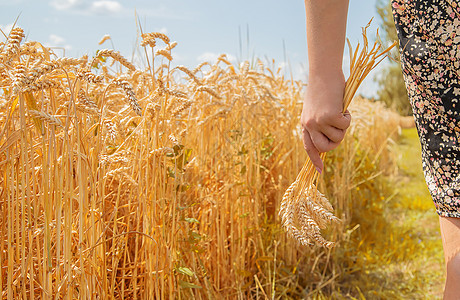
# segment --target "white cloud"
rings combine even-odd
[[[50,34],[48,38],[49,42],[47,43],[46,44],[47,47],[60,48],[62,48],[68,51],[72,50],[72,46],[66,43],[66,40],[62,37],[55,34]]]
[[[49,35],[49,39],[52,44],[59,45],[63,45],[65,43],[65,39],[64,38],[54,34],[50,34],[52,35]]]
[[[155,31],[165,34],[169,33],[168,32],[168,31],[166,27],[163,27],[157,30]]]
[[[288,63],[283,61],[284,62],[279,63],[278,68],[279,68],[283,70],[287,68],[289,68],[289,64]]]
[[[50,3],[51,6],[58,10],[65,10],[76,9],[84,7],[85,5],[82,0],[52,0]]]
[[[122,11],[123,9],[122,5],[119,2],[115,1],[106,0],[102,0],[100,1],[96,1],[91,4],[90,9],[91,12],[99,14],[109,14],[118,13]]]
[[[308,74],[304,64],[302,62],[294,61],[294,64],[290,61],[287,62],[283,61],[275,65],[274,65],[269,61],[265,63],[265,66],[272,68],[272,71],[276,71],[276,73],[279,72],[279,74],[284,75],[286,80],[287,79],[291,79],[291,74],[293,80],[299,80],[303,82],[304,82],[308,79]]]
[[[293,71],[293,76],[295,80],[300,80],[304,82],[306,81],[307,75],[307,71],[304,66],[305,65],[298,63],[300,64],[295,64],[296,66]]]
[[[217,60],[221,55],[221,54],[210,52],[204,52],[204,53],[197,57],[197,61],[202,62],[206,61],[207,62],[211,63],[215,63]],[[233,63],[236,62],[236,57],[232,55],[228,54],[226,54],[227,58],[227,60]]]
[[[53,0],[48,3],[55,9],[62,11],[66,11],[88,15],[90,14],[105,15],[114,14],[118,14],[125,9],[119,1],[109,0],[99,0],[95,1],[87,0]]]
[[[145,3],[140,6],[129,1],[113,0],[48,0],[48,4],[54,9],[59,11],[63,11],[74,14],[87,15],[106,15],[127,16],[132,17],[135,11],[137,15],[143,18],[147,17],[152,18],[186,20],[195,20],[197,16],[188,11],[178,14],[176,10],[169,8],[167,5],[155,3],[152,7],[152,3],[148,1],[144,1]],[[23,0],[9,0],[12,1],[25,1]]]

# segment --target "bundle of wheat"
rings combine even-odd
[[[322,246],[328,248],[333,247],[335,243],[322,238],[320,230],[323,229],[332,222],[337,222],[340,220],[332,214],[333,208],[325,196],[318,191],[316,187],[318,182],[319,175],[310,159],[308,158],[296,179],[286,191],[283,197],[279,213],[286,231],[303,245],[308,245],[313,241]],[[395,42],[387,48],[382,51],[382,46],[378,41],[374,42],[373,47],[369,49],[369,45],[366,32],[371,22],[363,29],[363,46],[361,52],[359,43],[354,52],[348,39],[347,41],[350,54],[350,75],[346,82],[343,100],[344,104],[342,112],[346,111],[360,85],[368,74],[373,69],[385,58],[387,54],[396,44]],[[322,153],[320,158],[324,161],[327,153]]]

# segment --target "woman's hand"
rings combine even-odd
[[[351,118],[349,114],[343,114],[343,97],[345,82],[342,67],[346,28],[348,6],[349,0],[305,0],[309,73],[309,81],[306,91],[301,119],[304,146],[312,162],[320,174],[324,168],[320,157],[320,153],[329,151],[337,147],[344,137],[346,130],[349,126]]]
[[[301,122],[304,147],[312,162],[320,174],[323,169],[323,163],[320,157],[320,153],[329,151],[337,147],[344,138],[346,131],[350,124],[351,118],[349,112],[343,113],[343,96],[345,84],[345,80],[342,71],[334,73],[329,72],[324,74],[311,74],[308,86],[306,90],[301,117]]]

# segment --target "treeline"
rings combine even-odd
[[[378,83],[379,87],[377,94],[377,99],[385,103],[388,107],[392,108],[402,115],[410,115],[412,112],[408,98],[399,60],[399,46],[391,52],[390,59],[386,61],[386,64],[378,75],[373,79]],[[383,44],[389,44],[398,39],[392,12],[391,0],[378,0],[376,8],[380,20],[379,33]]]

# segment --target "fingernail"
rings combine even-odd
[[[316,169],[320,175],[322,172],[322,170],[318,167],[316,167]]]

